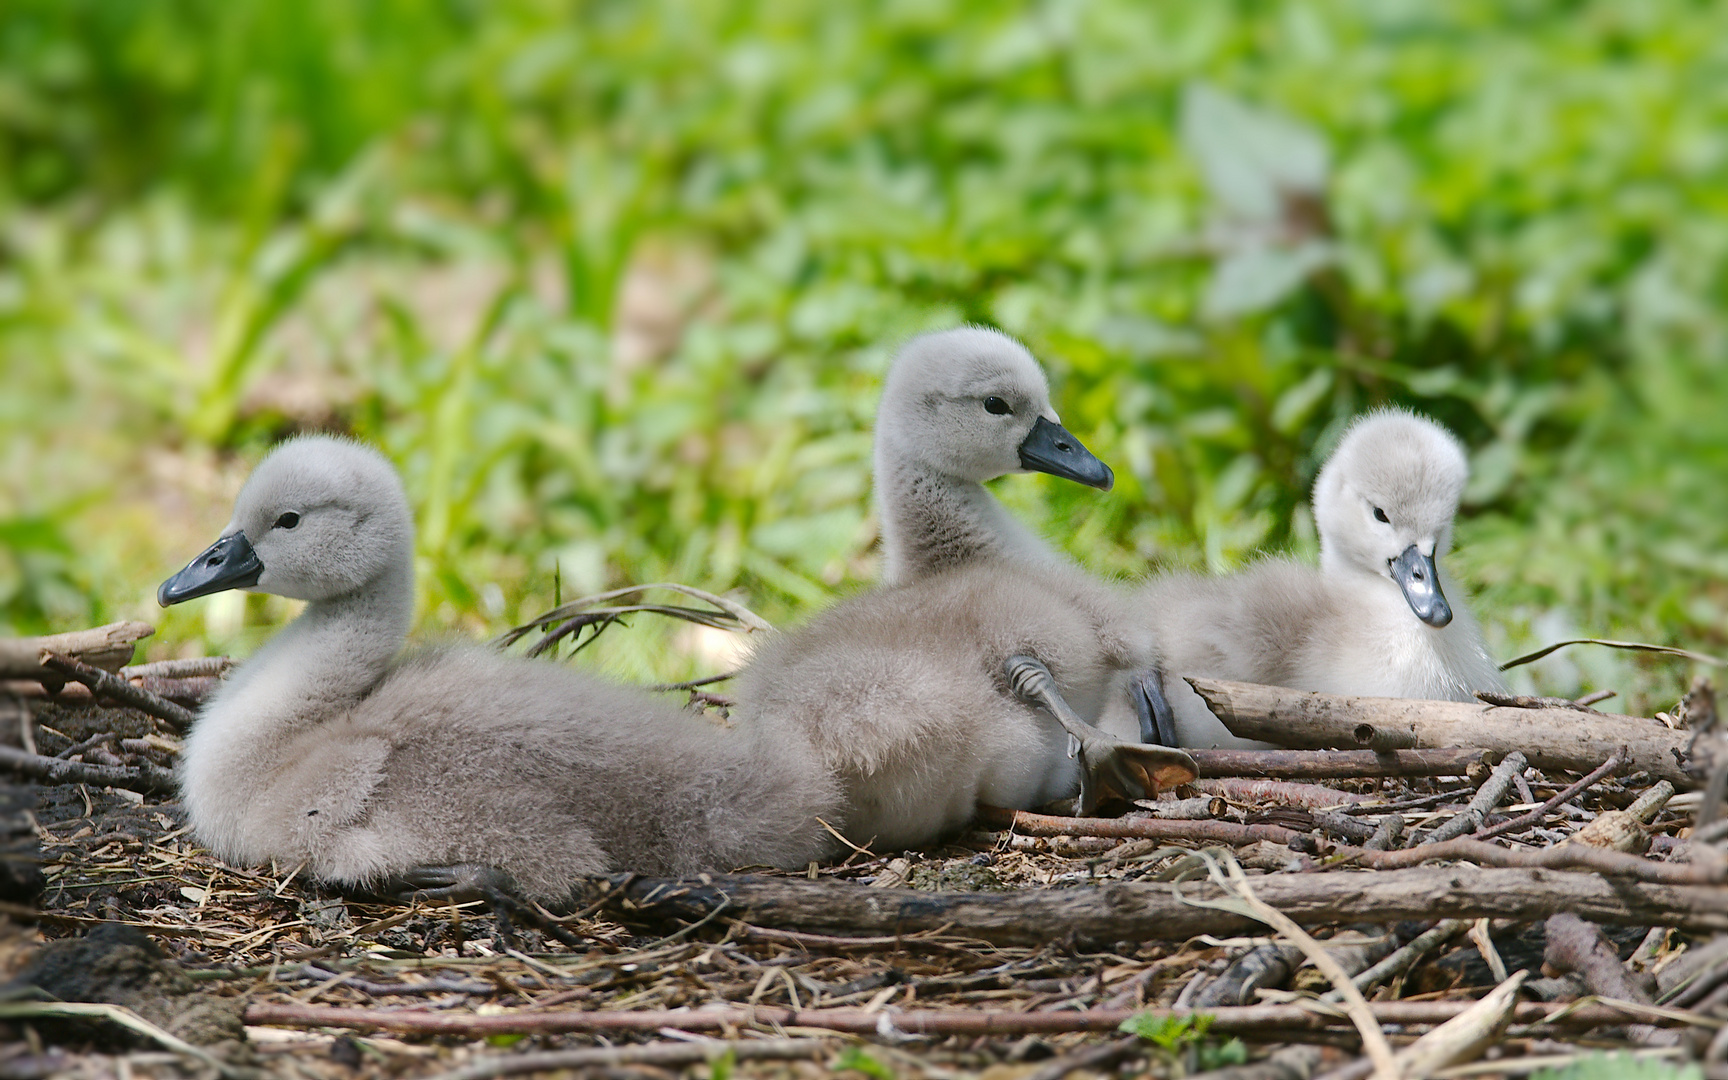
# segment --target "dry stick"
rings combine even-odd
[[[1567,711],[1505,708],[1468,703],[1330,695],[1243,683],[1191,678],[1190,682],[1219,719],[1237,736],[1310,749],[1358,745],[1358,730],[1396,729],[1412,733],[1422,746],[1477,746],[1499,755],[1520,749],[1537,768],[1588,772],[1623,745],[1629,749],[1629,764],[1684,788],[1700,787],[1700,781],[1684,770],[1689,733],[1672,731],[1647,719],[1606,714],[1584,718]]]
[[[1480,1057],[1489,1044],[1510,1021],[1519,989],[1529,974],[1525,971],[1519,971],[1503,981],[1492,991],[1458,1016],[1433,1029],[1397,1054],[1398,1076],[1426,1077],[1443,1068]]]
[[[1434,829],[1418,841],[1415,846],[1441,842],[1461,836],[1480,827],[1488,814],[1503,800],[1515,776],[1520,775],[1527,766],[1526,758],[1521,751],[1512,751],[1493,770],[1463,811]]]
[[[1533,850],[1511,849],[1468,838],[1460,838],[1398,851],[1383,851],[1341,846],[1329,852],[1334,857],[1383,870],[1413,867],[1430,860],[1463,860],[1491,866],[1511,868],[1580,869],[1643,881],[1676,884],[1698,884],[1721,880],[1708,866],[1678,863],[1661,863],[1624,853],[1578,845],[1567,845]],[[1068,818],[981,806],[977,821],[985,827],[1007,829],[1029,836],[1100,836],[1128,839],[1184,839],[1207,843],[1244,845],[1262,841],[1287,844],[1309,840],[1309,834],[1273,824],[1247,825],[1224,821],[1185,821],[1136,818]]]
[[[1256,917],[1289,938],[1334,985],[1342,996],[1345,1009],[1363,1039],[1364,1046],[1381,1080],[1399,1080],[1400,1076],[1391,1047],[1367,1002],[1351,982],[1351,977],[1328,952],[1293,920],[1256,896],[1239,864],[1232,858],[1222,864],[1209,860],[1209,869],[1215,882],[1235,893]]]
[[[704,880],[635,879],[613,901],[613,910],[655,920],[700,918],[724,901],[755,924],[811,931],[878,935],[942,930],[999,944],[1048,945],[1053,929],[1079,943],[1182,940],[1197,934],[1255,933],[1262,925],[1246,916],[1199,906],[1227,895],[1208,885],[1123,882],[1001,894],[935,893],[798,879],[715,877]],[[1668,925],[1703,931],[1728,930],[1728,889],[1713,885],[1652,883],[1607,879],[1601,874],[1518,868],[1490,869],[1463,864],[1377,872],[1269,875],[1254,886],[1262,899],[1304,925],[1487,917],[1531,921],[1568,910],[1598,922],[1637,926]]]
[[[39,681],[45,677],[57,684],[62,681],[54,672],[43,668],[39,655],[45,650],[78,657],[87,663],[105,670],[116,670],[132,659],[135,642],[154,633],[154,626],[141,622],[120,622],[91,629],[41,637],[0,640],[0,679],[30,679]]]
[[[1269,1057],[1258,1062],[1226,1067],[1216,1070],[1188,1075],[1188,1080],[1309,1080],[1322,1057],[1322,1051],[1318,1046],[1296,1045],[1276,1049]]]
[[[235,663],[229,656],[212,656],[172,659],[122,667],[117,674],[126,679],[139,678],[182,679],[216,677],[224,676]]]
[[[1623,746],[1597,768],[1579,780],[1558,792],[1540,806],[1518,817],[1510,819],[1494,826],[1479,828],[1470,838],[1478,840],[1486,840],[1493,837],[1521,830],[1539,823],[1550,812],[1612,774],[1625,762],[1627,751]]]
[[[1291,838],[1307,834],[1281,826],[1262,824],[1249,825],[1226,821],[1131,818],[1068,818],[980,805],[976,821],[981,827],[1007,829],[1029,836],[1098,836],[1129,839],[1182,839],[1204,842],[1244,845],[1264,840],[1276,843],[1287,843]]]
[[[1592,994],[1645,1004],[1651,1004],[1650,994],[1629,976],[1615,949],[1598,927],[1569,913],[1561,912],[1551,917],[1545,922],[1546,942],[1544,961],[1551,968],[1579,975]],[[1636,1024],[1628,1027],[1628,1035],[1636,1042],[1647,1045],[1669,1045],[1675,1040],[1648,1024]]]
[[[1025,1080],[1062,1080],[1073,1072],[1084,1069],[1093,1070],[1105,1069],[1137,1050],[1142,1043],[1138,1036],[1115,1040],[1049,1061],[1025,1076]]]
[[[712,1062],[729,1052],[735,1060],[792,1060],[822,1057],[834,1046],[830,1039],[704,1040],[694,1042],[660,1043],[612,1047],[598,1047],[534,1052],[481,1058],[460,1068],[436,1075],[429,1080],[489,1080],[494,1077],[567,1069],[606,1069],[637,1065],[676,1067]]]
[[[1115,1032],[1124,1020],[1139,1015],[1155,1019],[1194,1017],[1194,1009],[1121,1009],[1013,1011],[937,1010],[796,1009],[774,1006],[734,1006],[696,1010],[680,1009],[530,1011],[482,1015],[446,1011],[341,1007],[256,1001],[245,1008],[242,1021],[253,1026],[322,1027],[478,1038],[496,1035],[653,1032],[669,1027],[691,1032],[753,1026],[814,1028],[852,1034],[966,1036]],[[1299,1005],[1261,1005],[1208,1009],[1212,1032],[1254,1035],[1267,1031],[1315,1031],[1338,1027],[1349,1020],[1334,1007],[1310,1003]],[[1552,1023],[1578,1029],[1621,1023],[1638,1014],[1605,1003],[1577,1006],[1529,1002],[1518,1005],[1513,1018],[1522,1025]],[[1399,1001],[1367,1003],[1376,1024],[1427,1025],[1444,1023],[1476,1004],[1468,1001]]]
[[[1720,870],[1702,865],[1657,862],[1624,852],[1573,844],[1536,849],[1512,849],[1464,837],[1418,847],[1386,852],[1339,848],[1331,853],[1340,858],[1382,870],[1408,868],[1432,860],[1461,860],[1494,867],[1513,868],[1587,870],[1604,875],[1654,883],[1679,884],[1705,884],[1723,881]]]
[[[1242,1005],[1255,998],[1256,991],[1267,986],[1282,987],[1305,956],[1298,947],[1269,942],[1257,946],[1237,957],[1215,978],[1205,984],[1191,1001],[1196,1008],[1220,1005]]]
[[[1298,780],[1343,779],[1359,777],[1465,775],[1470,766],[1483,760],[1488,751],[1481,749],[1442,748],[1436,749],[1408,749],[1379,753],[1369,750],[1241,750],[1189,749],[1201,778],[1256,778]]]
[[[170,796],[177,791],[173,774],[154,765],[144,764],[134,768],[73,762],[35,754],[0,745],[0,766],[48,784],[69,784],[80,783],[131,790],[149,795]]]
[[[168,722],[182,732],[189,730],[196,718],[193,712],[160,697],[117,676],[74,659],[45,650],[39,656],[43,665],[89,687],[95,696],[111,698]]]
[[[1411,969],[1426,956],[1470,928],[1471,920],[1450,919],[1442,921],[1375,964],[1353,976],[1352,982],[1357,989],[1364,992]],[[1336,1000],[1334,992],[1328,992],[1323,1000]]]
[[[1242,803],[1274,802],[1314,809],[1324,809],[1367,802],[1371,797],[1313,784],[1265,779],[1233,778],[1198,779],[1191,786],[1203,793],[1221,796],[1232,801]]]

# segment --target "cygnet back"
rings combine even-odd
[[[1130,667],[1150,649],[1146,641],[1117,632],[1114,603],[1075,575],[986,560],[844,601],[797,630],[771,637],[758,649],[736,682],[736,721],[747,728],[766,720],[790,725],[813,745],[824,765],[845,787],[847,836],[859,845],[873,839],[878,852],[926,844],[957,831],[974,816],[978,803],[1025,809],[1076,793],[1079,768],[1067,755],[1068,735],[1053,717],[1016,698],[1003,672],[1004,660],[1021,653],[1041,659],[1078,712],[1092,715],[1115,670]],[[1137,723],[1130,717],[1123,735],[1138,740]]]
[[[350,886],[377,887],[421,867],[472,864],[505,871],[529,896],[559,902],[579,875],[626,869],[675,875],[758,863],[799,868],[825,847],[818,817],[839,818],[838,788],[804,743],[773,726],[731,731],[652,695],[558,666],[467,648],[439,649],[397,659],[412,616],[412,523],[395,470],[376,452],[348,440],[309,436],[285,443],[262,462],[242,491],[223,537],[161,587],[164,605],[234,587],[307,599],[304,613],[250,658],[205,705],[181,755],[180,780],[193,833],[222,859],[244,864],[304,865],[319,879]]]

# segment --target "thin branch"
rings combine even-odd
[[[542,1051],[480,1058],[463,1067],[433,1076],[430,1080],[482,1080],[533,1072],[564,1070],[605,1070],[640,1065],[674,1068],[713,1062],[729,1054],[735,1060],[796,1060],[822,1057],[835,1047],[831,1039],[704,1040],[700,1041]]]
[[[1499,666],[1502,671],[1538,660],[1564,647],[1579,644],[1591,644],[1620,649],[1681,657],[1713,666],[1721,666],[1728,662],[1709,655],[1669,646],[1598,638],[1578,638],[1558,642],[1504,663]]]
[[[1401,1080],[1392,1049],[1369,1005],[1337,960],[1287,915],[1261,900],[1254,892],[1240,866],[1233,858],[1218,860],[1203,852],[1214,882],[1238,895],[1251,915],[1283,934],[1329,979],[1342,997],[1345,1009],[1363,1039],[1364,1048],[1374,1064],[1378,1080]]]
[[[689,1032],[753,1026],[810,1028],[867,1035],[890,1033],[963,1036],[1114,1032],[1130,1016],[1185,1017],[1201,1012],[1214,1017],[1210,1030],[1226,1033],[1284,1030],[1323,1030],[1350,1023],[1341,1010],[1318,1003],[1184,1009],[1057,1009],[1030,1011],[942,1010],[795,1009],[775,1006],[736,1006],[683,1009],[525,1011],[483,1015],[443,1011],[320,1006],[297,1003],[256,1002],[245,1007],[243,1022],[260,1026],[323,1027],[479,1038],[493,1035],[652,1032],[669,1027]],[[1518,1004],[1514,1019],[1523,1024],[1555,1023],[1585,1028],[1624,1022],[1647,1015],[1603,1003],[1574,1006],[1529,1002]],[[1399,1001],[1367,1003],[1376,1024],[1427,1025],[1446,1022],[1475,1004],[1471,1001]]]
[[[1610,757],[1600,766],[1579,780],[1558,792],[1540,806],[1518,817],[1510,819],[1494,826],[1479,829],[1469,838],[1483,840],[1536,825],[1550,812],[1612,774],[1624,764],[1629,753],[1623,748]]]
[[[0,766],[47,784],[72,784],[79,783],[130,790],[149,795],[172,796],[177,792],[177,786],[173,774],[155,765],[143,764],[135,768],[72,762],[30,753],[0,744]]]
[[[39,658],[42,664],[90,688],[94,695],[114,699],[167,722],[182,732],[188,730],[196,719],[196,714],[120,677],[72,658],[44,649]]]

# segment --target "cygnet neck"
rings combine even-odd
[[[903,585],[942,570],[987,558],[1003,558],[1045,564],[1060,561],[1048,547],[1019,522],[979,483],[946,475],[914,461],[882,459],[878,458],[878,502],[886,567],[883,580],[889,586]]]
[[[253,657],[239,668],[222,698],[223,713],[240,715],[255,737],[266,738],[325,719],[331,712],[365,695],[386,672],[405,641],[411,625],[414,603],[412,553],[404,550],[379,577],[352,592],[309,602],[301,615],[258,650]],[[249,699],[241,710],[237,699]]]

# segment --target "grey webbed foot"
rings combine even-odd
[[[456,864],[447,866],[420,866],[411,868],[384,884],[380,890],[404,902],[419,900],[435,900],[457,902],[488,899],[497,894],[513,895],[518,889],[510,874],[494,867],[478,864]]]
[[[1069,756],[1078,756],[1081,767],[1080,814],[1091,814],[1107,795],[1129,801],[1150,797],[1161,789],[1194,780],[1198,770],[1189,755],[1179,749],[1128,743],[1087,723],[1076,714],[1061,695],[1047,666],[1031,656],[1018,655],[1007,658],[1003,669],[1016,696],[1049,712],[1069,734]]]
[[[1173,747],[1179,746],[1173,711],[1162,689],[1162,672],[1155,669],[1135,676],[1130,681],[1129,692],[1138,716],[1142,743]]]

